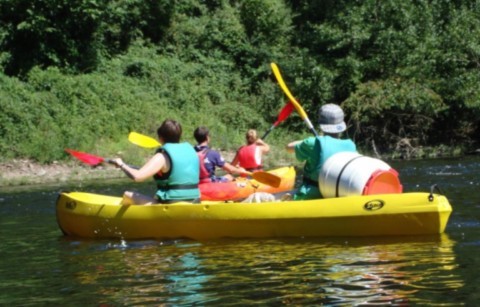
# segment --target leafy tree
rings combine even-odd
[[[80,0],[22,1],[5,0],[0,2],[0,38],[0,51],[6,54],[1,58],[5,73],[9,75],[25,76],[32,67],[37,66],[44,67],[55,66],[68,69],[74,72],[90,72],[95,70],[101,60],[126,51],[132,42],[138,38],[144,38],[156,43],[160,41],[166,28],[169,26],[172,2],[168,0],[159,1],[149,0],[110,1]]]
[[[344,105],[350,127],[349,132],[362,146],[394,151],[400,141],[408,140],[412,146],[462,143],[472,146],[479,142],[480,122],[479,57],[480,7],[476,1],[421,0],[410,2],[395,0],[340,1],[296,0],[134,0],[122,1],[72,0],[32,1],[0,0],[0,11],[0,86],[0,156],[5,157],[33,157],[44,162],[61,157],[60,151],[66,144],[92,149],[99,134],[108,142],[121,144],[127,132],[133,129],[153,133],[160,117],[182,117],[186,131],[201,124],[208,125],[221,134],[224,149],[242,141],[245,128],[267,128],[275,119],[287,99],[278,86],[269,66],[271,62],[277,63],[288,86],[314,123],[319,105],[330,102]],[[280,127],[295,136],[306,132],[304,124],[295,114]]]
[[[94,67],[102,50],[99,37],[95,35],[96,29],[100,26],[102,15],[102,8],[98,6],[96,1],[78,0],[69,1],[61,0],[53,0],[51,1],[1,1],[0,6],[0,18],[2,22],[1,30],[5,33],[0,46],[1,50],[10,54],[4,63],[5,71],[8,75],[26,75],[32,67],[38,65],[42,67],[55,66],[76,68],[83,70]]]
[[[437,93],[414,80],[390,79],[380,82],[367,82],[359,86],[356,92],[351,95],[343,104],[344,108],[350,119],[350,123],[353,127],[353,137],[357,143],[373,149],[380,149],[391,151],[397,149],[398,145],[407,141],[412,146],[417,146],[428,143],[432,128],[439,115],[448,108]]]

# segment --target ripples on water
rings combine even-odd
[[[317,239],[221,240],[202,242],[183,240],[162,241],[156,240],[131,241],[115,240],[80,240],[62,237],[55,220],[54,202],[60,190],[81,190],[106,194],[119,194],[127,183],[113,184],[107,187],[100,185],[40,188],[36,191],[22,189],[0,194],[0,277],[0,305],[100,305],[104,306],[143,305],[189,306],[194,305],[332,305],[384,305],[405,306],[442,305],[446,306],[473,305],[480,298],[476,291],[480,258],[477,254],[479,243],[479,196],[474,193],[478,184],[479,159],[472,159],[396,162],[391,164],[400,172],[405,191],[426,191],[436,182],[448,197],[454,209],[445,234],[434,236],[367,238],[321,238]],[[146,186],[138,186],[140,190],[151,188]]]
[[[368,304],[393,304],[397,305],[424,304],[436,297],[448,302],[450,292],[462,287],[462,281],[452,273],[456,266],[452,240],[444,235],[415,238],[366,240],[356,239],[352,241],[330,240],[227,240],[206,242],[180,241],[117,241],[78,241],[62,238],[57,241],[58,247],[40,256],[28,256],[17,260],[35,267],[35,275],[22,275],[23,287],[16,290],[23,303],[27,296],[36,301],[64,304],[70,302],[79,302],[112,305],[158,304],[177,305],[196,305],[305,304],[349,305]],[[32,251],[42,247],[35,245]]]

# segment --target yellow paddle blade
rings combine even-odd
[[[128,138],[129,141],[134,144],[141,147],[148,148],[153,148],[160,147],[162,144],[153,138],[136,132],[130,132]]]
[[[272,70],[277,80],[277,81],[284,92],[290,100],[301,117],[304,119],[308,117],[302,106],[299,103],[293,96],[286,85],[280,72],[278,67],[275,62],[274,64],[272,61],[271,66]]]
[[[278,176],[274,174],[262,171],[258,171],[256,172],[245,172],[249,175],[254,179],[261,183],[271,186],[276,188],[280,186],[281,182],[281,178]]]
[[[318,135],[308,117],[302,106],[300,104],[293,96],[289,90],[285,83],[278,67],[276,64],[272,62],[271,65],[272,70],[280,86],[301,117],[316,136]]]

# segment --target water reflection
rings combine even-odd
[[[440,236],[388,238],[371,240],[357,238],[320,240],[260,240],[256,241],[228,240],[204,242],[178,241],[164,242],[160,241],[106,242],[69,242],[71,252],[61,261],[78,267],[81,262],[83,270],[77,270],[75,277],[79,288],[88,287],[95,290],[97,301],[108,304],[165,304],[169,305],[216,304],[326,304],[330,305],[385,304],[403,305],[428,303],[432,296],[447,297],[449,292],[463,287],[462,279],[455,274],[456,264],[454,250],[455,242],[445,234]]]

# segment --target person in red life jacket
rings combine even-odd
[[[139,169],[132,168],[123,162],[121,158],[117,158],[112,161],[128,176],[136,182],[141,182],[153,176],[157,184],[157,191],[154,197],[152,197],[129,191],[124,192],[122,205],[140,204],[144,205],[160,203],[170,203],[182,201],[195,202],[200,198],[200,194],[198,186],[199,182],[199,162],[198,157],[192,145],[186,142],[180,142],[182,131],[181,124],[173,120],[167,119],[161,125],[157,131],[159,141],[163,144],[156,152],[152,158]]]
[[[200,175],[199,173],[200,183],[217,182],[228,182],[234,180],[234,177],[230,174],[242,174],[246,171],[240,167],[236,167],[225,161],[219,152],[214,150],[209,147],[210,137],[208,128],[203,126],[195,129],[194,136],[198,144],[194,148],[198,155],[200,163]],[[228,173],[223,176],[216,176],[215,173],[217,167],[222,169]]]
[[[237,151],[236,155],[232,161],[232,165],[242,167],[246,170],[251,172],[261,170],[263,170],[262,159],[263,154],[269,153],[270,146],[258,137],[256,129],[249,129],[246,134],[246,145],[241,146]]]

